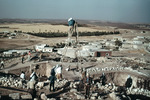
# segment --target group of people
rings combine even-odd
[[[55,86],[54,88],[55,82],[57,79],[58,81],[62,79],[62,65],[56,64],[58,65],[54,66],[53,67],[51,70],[50,77],[48,78],[50,81],[50,89],[49,89],[51,92],[51,87],[53,87],[53,91],[55,91]]]
[[[35,96],[36,98],[36,93],[35,86],[38,81],[37,82],[38,77],[35,71],[34,71],[32,68],[31,73],[29,81],[26,81],[26,76],[24,71],[23,70],[21,74],[20,75],[21,80],[22,78],[22,83],[27,83],[27,87],[29,90],[29,91],[34,99]]]
[[[87,98],[90,96],[90,89],[93,82],[94,82],[92,76],[91,78],[89,73],[85,73],[87,72],[85,71],[82,72],[82,77],[80,83],[84,85],[83,86],[85,90],[85,94]],[[128,75],[127,79],[124,85],[126,89],[127,91],[127,89],[131,88],[132,84],[132,79],[130,75]],[[107,85],[106,84],[106,80],[107,81],[105,73],[101,73],[103,74],[100,76],[100,81],[103,86]],[[111,83],[108,84],[111,85]],[[80,86],[79,88],[81,88]]]
[[[91,78],[90,74],[85,71],[82,72],[81,84],[84,84],[85,94],[88,99],[90,95],[90,90],[91,86],[94,82],[92,76]],[[105,73],[101,73],[103,74],[100,76],[100,81],[102,84],[103,85],[107,84],[106,83],[106,78]]]

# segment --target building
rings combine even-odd
[[[44,47],[42,50],[42,52],[53,52],[53,47]]]
[[[107,57],[112,56],[112,51],[110,51],[105,49],[102,49],[98,50],[92,50],[94,53],[95,54],[91,56],[98,57]]]
[[[43,50],[45,46],[46,47],[48,45],[44,44],[37,44],[39,45],[35,45],[35,50],[38,52]]]
[[[3,52],[3,55],[6,56],[12,56],[23,55],[27,54],[30,50],[10,50]]]

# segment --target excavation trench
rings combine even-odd
[[[103,71],[92,73],[90,74],[94,81],[93,87],[91,91],[92,92],[98,92],[100,96],[102,96],[108,94],[107,90],[110,92],[108,93],[112,92],[112,89],[114,87],[111,88],[107,85],[111,83],[112,84],[116,87],[119,87],[120,89],[113,90],[114,91],[119,93],[125,90],[125,84],[128,77],[128,75],[130,75],[133,81],[132,82],[132,86],[130,86],[134,89],[138,89],[137,88],[150,91],[150,80],[148,76],[137,73],[132,71],[124,70],[120,69],[122,70]],[[24,71],[26,75],[26,79],[29,80],[29,75],[30,77],[31,71],[32,69],[36,69],[36,72],[39,77],[39,81],[42,82],[47,80],[47,77],[49,77],[52,66],[56,65],[56,63],[51,63],[45,62],[47,63],[37,63],[29,66],[23,67],[25,68],[21,68],[10,70],[9,69],[8,74],[0,74],[2,76],[0,77],[10,75],[17,77],[16,76],[20,77],[19,76],[22,71]],[[80,70],[79,72],[75,72],[75,69],[73,72],[69,71],[65,72],[67,71],[63,70],[63,78],[64,78],[69,81],[69,80],[76,79],[76,81],[81,82],[80,81],[80,77],[81,75]],[[94,88],[98,83],[101,84],[100,77],[104,71],[106,78],[106,85],[104,86],[101,85],[99,89],[95,89],[94,91]],[[70,76],[69,73],[74,73],[72,72],[76,73],[80,73],[80,74],[72,74]],[[134,97],[133,94],[129,93],[130,97]],[[136,94],[137,95],[144,95],[142,94]],[[80,91],[81,87],[80,89],[76,89],[79,91]],[[80,92],[82,93],[83,92],[84,94],[84,91]],[[68,77],[69,74],[70,77]],[[74,82],[76,82],[75,81],[71,81]],[[84,90],[84,89],[85,88],[81,89]],[[2,83],[1,86],[3,85]],[[83,85],[85,84],[80,84]],[[69,87],[68,85],[68,87],[67,90]],[[7,94],[6,91],[5,93]],[[22,89],[21,87],[20,89]],[[9,91],[9,88],[8,89]]]

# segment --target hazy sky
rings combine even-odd
[[[72,17],[75,19],[95,20],[121,22],[141,23],[150,23],[150,0],[0,0],[0,18],[20,18],[39,19],[69,19],[67,18]]]

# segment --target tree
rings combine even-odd
[[[120,40],[116,39],[115,44],[115,46],[117,46],[116,48],[118,51],[119,47],[122,47],[122,42]]]
[[[115,42],[115,44],[116,46],[121,47],[122,46],[122,42],[121,41],[117,39]]]

